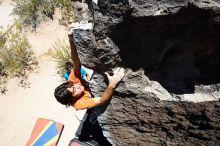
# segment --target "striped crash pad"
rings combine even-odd
[[[27,146],[56,146],[62,133],[62,132],[64,125],[60,123],[56,122],[52,120],[47,119],[39,118],[36,123],[29,139],[26,145]]]

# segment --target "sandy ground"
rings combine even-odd
[[[10,25],[13,19],[14,18],[10,15],[11,13],[13,8],[11,4],[11,0],[0,0],[0,26],[2,26],[4,30],[6,29],[8,25]]]
[[[83,115],[85,111],[76,111],[72,108],[67,108],[58,103],[54,97],[53,93],[56,86],[62,82],[56,71],[56,64],[45,54],[51,46],[58,38],[63,39],[67,39],[67,35],[66,31],[64,27],[59,25],[57,18],[53,21],[49,21],[43,24],[38,28],[36,33],[28,32],[27,36],[32,47],[38,59],[39,65],[38,71],[29,75],[29,79],[30,87],[26,88],[19,87],[17,79],[10,79],[7,86],[8,90],[6,94],[0,96],[0,138],[1,136],[0,145],[3,146],[11,146],[13,145],[24,146],[27,142],[35,124],[36,120],[39,118],[44,118],[51,119],[64,124],[64,129],[62,135],[58,144],[58,146],[67,146],[70,140],[75,137],[75,133],[79,125],[79,120]],[[6,25],[11,22],[12,19],[7,17],[9,13],[5,13],[5,8],[8,6],[10,12],[11,8],[9,4],[10,0],[1,0],[0,7],[0,25],[8,26]],[[55,15],[58,17],[60,15]]]

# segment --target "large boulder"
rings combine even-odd
[[[105,71],[109,71],[118,66],[123,66],[126,70],[125,76],[119,85],[105,113],[100,116],[99,121],[108,140],[114,145],[209,145],[219,145],[220,141],[220,90],[220,44],[219,40],[220,34],[220,3],[216,0],[187,0],[183,1],[163,0],[159,1],[149,0],[99,0],[97,5],[88,0],[88,4],[76,2],[74,4],[75,12],[78,17],[79,21],[85,21],[92,22],[95,27],[91,30],[87,30],[79,29],[74,31],[74,39],[77,45],[82,62],[88,67],[93,68],[97,72],[94,78],[94,82],[91,86],[94,95],[100,96],[106,86]],[[83,16],[81,20],[79,19],[82,14],[82,9],[79,10],[78,6],[82,7],[86,9],[87,17]]]

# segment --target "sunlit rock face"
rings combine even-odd
[[[88,14],[88,20],[94,24],[94,30],[75,30],[75,35],[74,39],[77,43],[82,62],[87,66],[96,70],[93,83],[90,84],[94,95],[100,96],[106,86],[106,80],[103,73],[112,69],[117,66],[122,66],[127,69],[125,76],[119,85],[105,113],[101,116],[99,120],[105,134],[113,145],[144,145],[219,145],[220,143],[220,78],[220,2],[216,1],[206,0],[171,1],[123,0],[99,0],[97,5],[89,5],[90,10]],[[77,5],[75,7],[77,11]]]

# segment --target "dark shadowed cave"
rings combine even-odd
[[[205,85],[215,84],[220,82],[220,43],[219,39],[220,33],[220,25],[216,23],[216,19],[219,19],[219,16],[211,10],[206,10],[200,9],[193,5],[189,5],[188,7],[183,8],[176,14],[172,15],[149,17],[141,17],[135,18],[129,15],[125,17],[123,22],[115,26],[108,34],[109,36],[120,49],[119,53],[122,59],[123,65],[135,71],[141,68],[145,69],[145,74],[152,80],[158,81],[165,88],[172,93],[178,94],[193,93],[195,89],[194,85],[199,84],[207,84]]]

